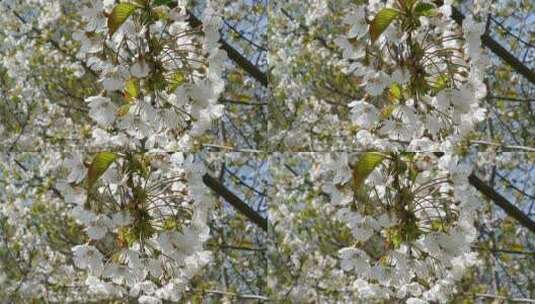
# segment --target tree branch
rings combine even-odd
[[[265,87],[269,86],[268,85],[268,79],[267,74],[261,71],[257,66],[252,63],[233,47],[222,38],[218,41],[221,45],[221,48],[226,51],[228,56],[231,60],[245,71],[259,82]],[[202,25],[202,22],[191,12],[189,12],[189,17],[188,21],[193,28],[198,27]]]
[[[496,55],[509,65],[517,72],[523,76],[529,81],[535,85],[535,74],[530,68],[525,65],[512,54],[508,51],[495,40],[487,33],[486,33],[481,36],[481,41],[484,46],[488,48]],[[465,17],[456,7],[452,6],[452,12],[451,17],[457,24],[462,26],[462,22]],[[435,0],[436,5],[443,5],[444,1],[442,0]]]
[[[510,216],[515,219],[523,226],[530,230],[533,233],[535,233],[535,222],[528,216],[510,202],[504,197],[474,174],[473,172],[468,178],[470,184],[483,194],[490,199]]]
[[[64,198],[60,191],[53,185],[51,185],[50,188],[60,199],[64,199]],[[20,162],[15,158],[13,158],[14,161],[17,165],[19,167],[24,171],[29,173],[29,169],[26,167]],[[33,177],[35,179],[39,181],[39,182],[43,182],[44,180],[44,178],[40,176],[34,174]]]
[[[246,217],[252,222],[267,232],[268,228],[268,223],[267,219],[263,217],[250,207],[238,197],[233,193],[227,189],[224,185],[215,178],[209,175],[210,174],[205,174],[203,177],[204,184],[220,196],[222,197],[237,210]]]
[[[48,38],[46,41],[50,43],[55,48],[60,52],[71,59],[72,60],[76,62],[79,62],[85,70],[93,75],[93,76],[98,78],[99,75],[90,68],[85,62],[81,60],[76,58],[76,56],[72,54],[67,50],[62,47],[59,43],[51,38]],[[26,24],[27,24],[27,22],[19,13],[8,6],[8,7],[13,14],[21,23]],[[42,31],[39,29],[33,26],[31,26],[31,31],[32,31],[40,36],[42,36]]]
[[[475,293],[476,294],[464,293],[467,295],[473,295],[474,297],[487,298],[499,300],[504,300],[509,302],[526,303],[535,303],[535,299],[523,298],[513,298],[502,296],[489,294]]]
[[[241,294],[230,292],[215,290],[200,290],[205,293],[215,294],[234,297],[240,299],[248,299],[264,301],[268,301],[270,299],[266,297],[259,295],[255,295]]]
[[[535,256],[535,251],[524,251],[520,250],[504,249],[489,248],[482,246],[473,246],[472,248],[474,249],[496,253],[501,253],[518,255]]]
[[[509,145],[479,140],[474,140],[470,141],[471,144],[482,145],[493,146],[510,151],[508,150],[520,150],[530,152],[535,152],[535,148],[525,146],[515,145]]]

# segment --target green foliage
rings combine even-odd
[[[139,94],[139,85],[137,80],[135,79],[130,79],[125,82],[125,88],[124,93],[125,99],[129,102],[130,102],[137,98]]]
[[[87,178],[87,189],[91,189],[94,184],[98,179],[108,168],[117,158],[117,154],[112,152],[99,152],[94,157],[93,161],[89,167]]]
[[[121,106],[120,106],[117,111],[116,114],[118,117],[122,117],[126,115],[129,111],[131,106],[131,104],[125,104]]]
[[[389,93],[389,99],[392,101],[401,100],[402,96],[402,87],[397,83],[393,83],[390,88]]]
[[[399,2],[402,4],[400,5],[404,8],[408,8],[409,9],[413,7],[416,2],[416,0],[403,0]]]
[[[432,11],[435,7],[434,5],[430,3],[420,2],[415,5],[414,10],[417,16],[427,16],[431,15],[433,11]]]
[[[369,29],[369,31],[372,43],[375,42],[391,23],[399,16],[400,12],[397,10],[390,8],[385,8],[379,11],[371,23]]]
[[[366,179],[377,166],[381,164],[385,157],[384,155],[377,152],[365,152],[359,159],[356,163],[353,168],[353,183],[354,191],[358,191]]]
[[[150,159],[143,154],[130,154],[126,156],[127,161],[126,166],[126,173],[131,174],[137,174],[145,178],[147,178],[150,172]]]
[[[432,89],[435,94],[441,91],[447,87],[449,83],[449,77],[447,74],[443,73],[444,74],[440,74],[435,81],[432,87]]]
[[[135,10],[140,7],[130,3],[120,3],[115,6],[112,11],[108,17],[107,23],[109,30],[109,36],[113,35],[124,22],[133,14]]]
[[[169,82],[169,88],[171,92],[173,91],[185,82],[186,78],[185,74],[182,71],[178,70],[173,74],[171,79]]]
[[[138,215],[139,215],[134,224],[129,227],[125,227],[120,229],[118,235],[118,240],[119,244],[124,245],[132,246],[136,241],[147,239],[151,237],[156,231],[151,222],[152,219],[148,213],[144,210],[140,210]]]
[[[415,216],[411,215],[402,221],[402,223],[393,227],[388,229],[386,233],[388,240],[390,241],[394,248],[399,248],[403,242],[411,242],[417,239],[421,233]]]
[[[157,6],[164,5],[169,6],[173,5],[176,1],[172,0],[154,0],[153,4],[155,5],[153,6]]]
[[[168,218],[164,220],[163,226],[164,230],[173,230],[177,229],[177,222],[171,218]]]

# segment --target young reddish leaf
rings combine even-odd
[[[372,43],[375,42],[386,29],[399,15],[399,11],[389,8],[385,8],[379,11],[371,23],[369,29],[369,31]]]

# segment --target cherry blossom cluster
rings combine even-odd
[[[6,147],[0,168],[16,178],[0,195],[0,285],[6,287],[0,293],[30,299],[46,291],[55,301],[82,301],[86,295],[98,300],[129,299],[143,303],[178,302],[190,290],[190,283],[214,258],[206,248],[211,232],[208,225],[214,205],[202,178],[206,170],[198,156],[182,154],[200,147],[214,120],[222,117],[224,107],[218,100],[225,87],[226,53],[219,47],[222,1],[206,1],[197,21],[189,9],[189,1],[128,0],[64,1],[1,1],[0,25],[8,35],[0,37],[0,98],[9,98],[11,121],[0,124],[0,145]],[[270,113],[270,140],[275,150],[331,151],[358,148],[358,153],[275,154],[272,162],[269,219],[273,233],[267,282],[275,301],[289,298],[293,302],[350,303],[397,300],[411,304],[446,303],[467,268],[478,263],[471,246],[477,236],[474,221],[479,204],[466,179],[471,170],[453,151],[487,115],[479,103],[487,91],[483,79],[488,60],[482,51],[480,38],[486,29],[476,14],[486,11],[484,1],[474,1],[475,16],[467,16],[459,26],[452,19],[451,0],[441,5],[426,0],[310,1],[308,6],[299,1],[275,2],[270,27],[270,87],[275,98]],[[51,68],[86,83],[89,73],[98,80],[79,97],[39,69]],[[73,33],[55,32],[53,24],[64,22],[62,9],[78,5]],[[62,152],[12,156],[11,151],[46,151],[48,143],[61,143]],[[50,101],[50,91],[67,91],[68,98]],[[78,115],[70,115],[74,107],[62,101],[82,100]],[[15,164],[5,169],[3,163]]]
[[[92,188],[82,183],[91,173],[92,168],[86,169],[80,155],[74,154],[63,163],[69,172],[65,179],[58,182],[57,187],[64,196],[65,202],[71,206],[70,214],[85,231],[88,241],[72,248],[74,266],[87,272],[86,284],[92,294],[107,298],[133,297],[144,303],[158,303],[163,300],[178,301],[188,286],[189,280],[211,261],[211,253],[203,249],[203,244],[209,237],[207,219],[212,203],[207,190],[202,183],[203,166],[190,155],[185,157],[182,153],[164,154],[125,154],[119,156]]]
[[[385,4],[375,1],[369,1],[368,5],[350,6],[344,19],[348,32],[334,41],[342,49],[345,62],[344,71],[356,77],[364,94],[361,99],[355,100],[348,104],[351,109],[353,123],[359,128],[355,140],[360,146],[390,149],[400,145],[411,150],[447,150],[474,130],[474,126],[485,118],[485,111],[478,103],[487,93],[483,79],[488,60],[482,51],[480,37],[485,31],[484,23],[475,21],[472,16],[465,17],[461,29],[452,18],[452,6],[448,3],[438,6],[430,1],[389,1]]]
[[[115,4],[111,1],[94,1],[90,7],[85,7],[81,13],[85,25],[84,29],[75,33],[74,37],[81,45],[77,56],[86,62],[90,69],[98,73],[104,90],[98,95],[86,98],[90,116],[99,126],[92,131],[95,143],[100,146],[144,147],[148,149],[181,150],[193,148],[195,138],[200,137],[211,125],[212,120],[222,115],[223,105],[218,103],[218,97],[225,87],[221,75],[224,68],[225,52],[219,48],[219,29],[221,21],[212,5],[208,3],[203,15],[202,23],[193,27],[185,3],[181,1],[171,9],[168,5],[153,6],[152,1],[137,1]]]
[[[275,230],[275,247],[282,256],[288,255],[287,259],[275,260],[284,269],[288,269],[290,280],[283,274],[274,274],[270,288],[281,297],[288,295],[296,302],[306,302],[310,299],[322,299],[327,302],[343,301],[347,302],[398,299],[413,303],[446,302],[455,291],[455,283],[462,278],[465,269],[477,263],[477,257],[470,246],[477,236],[474,221],[478,208],[478,199],[466,183],[469,167],[450,154],[438,157],[431,153],[400,153],[384,154],[375,152],[353,154],[339,153],[300,154],[296,157],[281,156],[279,162],[299,164],[295,167],[309,168],[311,174],[298,178],[280,169],[274,170],[279,186],[273,193],[275,199],[269,211]],[[375,160],[377,164],[365,179],[361,170]]]
[[[284,142],[291,150],[312,151],[339,149],[375,149],[384,150],[401,149],[413,151],[450,150],[473,132],[476,126],[487,116],[479,101],[486,95],[487,90],[483,80],[485,70],[490,61],[482,51],[480,37],[485,31],[484,22],[477,21],[488,5],[481,1],[475,1],[474,6],[478,14],[467,16],[459,26],[453,19],[451,2],[439,6],[431,1],[360,1],[357,6],[353,1],[335,1],[315,1],[309,6],[302,6],[297,2],[277,3],[273,20],[275,29],[272,36],[274,50],[270,54],[273,65],[273,89],[276,101],[290,113],[279,119],[280,114],[274,115],[273,142]],[[333,130],[332,125],[340,127]],[[341,71],[346,77],[339,76]]]

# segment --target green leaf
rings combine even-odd
[[[112,11],[108,17],[107,23],[109,31],[109,36],[113,35],[122,24],[127,20],[130,15],[132,15],[135,10],[140,7],[134,4],[128,3],[120,3],[115,6]]]
[[[433,91],[435,94],[441,91],[447,87],[449,83],[449,78],[448,74],[444,73],[439,75],[438,76],[433,85]]]
[[[399,11],[389,8],[385,8],[379,11],[371,23],[369,29],[369,31],[372,43],[376,41],[379,37],[386,29],[399,15]]]
[[[121,106],[120,106],[116,112],[116,116],[121,117],[125,116],[129,111],[131,106],[131,104],[125,104]]]
[[[248,95],[244,94],[231,94],[232,101],[233,100],[241,102],[247,102],[252,100],[252,97]]]
[[[133,100],[138,97],[139,93],[139,89],[137,81],[134,79],[130,79],[125,82],[125,87],[124,94],[125,92],[125,97],[129,102]]]
[[[431,229],[434,231],[439,231],[444,232],[446,231],[446,227],[444,222],[440,220],[433,220],[431,223]]]
[[[399,100],[401,99],[402,95],[402,89],[400,85],[396,83],[393,83],[390,88],[389,93],[389,97],[391,97],[392,101]]]
[[[390,104],[381,109],[380,116],[384,119],[385,119],[389,118],[392,114],[395,108],[396,108],[394,104]]]
[[[354,191],[357,191],[361,186],[369,175],[377,166],[381,164],[385,157],[384,155],[376,152],[365,152],[359,159],[355,164],[353,168],[353,183]]]
[[[435,9],[435,6],[432,4],[430,3],[420,2],[415,6],[414,11],[417,15],[418,16],[427,16],[431,15],[433,9]]]
[[[154,6],[158,6],[163,5],[170,6],[175,2],[177,1],[174,0],[156,0],[153,2]]]
[[[98,179],[109,167],[117,158],[117,154],[112,152],[98,152],[95,156],[90,166],[89,167],[87,179],[87,187],[89,191],[92,187]]]
[[[403,4],[404,7],[407,8],[412,8],[416,1],[417,0],[402,0]]]
[[[172,78],[169,82],[170,86],[170,91],[173,91],[180,86],[186,81],[186,78],[183,72],[179,70],[180,71],[176,71],[172,76]]]
[[[168,218],[164,220],[163,226],[164,230],[170,231],[171,230],[175,230],[177,226],[177,225],[176,221],[172,218]]]
[[[522,251],[524,250],[524,246],[520,243],[515,242],[515,243],[512,244],[510,249],[516,251]]]

